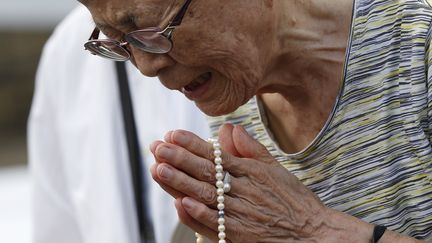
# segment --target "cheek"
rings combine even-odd
[[[133,53],[131,60],[132,62],[145,76],[154,77],[158,75],[159,71],[165,68],[175,65],[175,61],[168,55],[158,54],[152,54],[146,53],[142,51],[137,50],[133,50],[132,55]]]
[[[217,115],[226,114],[235,110],[254,96],[262,84],[264,73],[264,65],[260,56],[260,50],[254,40],[249,36],[245,36],[231,30],[226,31],[217,28],[210,32],[206,29],[201,32],[178,32],[177,40],[174,40],[174,48],[171,54],[176,61],[186,66],[195,67],[199,67],[211,71],[215,73],[214,78],[215,83],[213,87],[215,93],[211,100],[196,103],[202,111],[209,115]]]
[[[255,47],[244,41],[242,42],[238,41],[233,43],[224,51],[216,50],[212,49],[214,55],[209,56],[209,62],[212,68],[218,72],[227,83],[224,91],[228,93],[225,94],[227,100],[238,105],[242,105],[255,95],[261,84],[261,80],[263,80],[263,72],[261,67],[263,66],[260,62]]]
[[[226,58],[218,59],[212,61],[212,69],[216,70],[214,77],[214,83],[212,87],[214,94],[210,99],[204,102],[197,103],[200,109],[207,114],[213,116],[227,114],[234,111],[242,105],[249,101],[257,92],[260,86],[261,74],[255,69],[251,68],[250,63],[241,61],[245,59],[236,59],[231,56],[227,56]]]
[[[178,48],[175,48],[172,55],[178,62],[184,65],[208,68],[216,71],[229,80],[233,82],[239,82],[249,86],[252,85],[258,85],[258,81],[262,79],[264,66],[259,57],[259,51],[252,39],[245,36],[235,35],[228,32],[217,34],[205,33],[200,35],[196,34],[192,34],[187,36],[179,36]]]

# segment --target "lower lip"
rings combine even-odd
[[[183,90],[184,95],[189,99],[192,100],[197,100],[202,99],[209,89],[212,78],[211,78],[202,84],[198,87],[193,90],[194,91],[189,91]]]

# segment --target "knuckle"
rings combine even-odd
[[[253,176],[255,181],[260,184],[268,184],[270,180],[270,175],[268,174],[266,169],[261,166],[254,166],[252,172],[252,176]]]
[[[215,173],[213,173],[208,165],[208,163],[200,163],[200,168],[199,170],[203,181],[209,182],[212,183],[215,181]]]
[[[176,159],[180,162],[182,162],[190,159],[190,153],[186,150],[181,148],[177,151],[176,155]]]
[[[205,154],[206,158],[207,158],[213,161],[215,157],[214,154],[214,150],[212,146],[213,145],[207,144],[209,145],[205,147]]]
[[[212,204],[216,202],[216,195],[215,190],[212,190],[212,188],[209,188],[204,186],[204,187],[201,188],[200,195],[199,195],[204,204],[208,204],[206,205]]]
[[[184,190],[191,187],[190,186],[186,181],[187,180],[181,179],[179,180],[177,180],[177,186],[178,190]]]

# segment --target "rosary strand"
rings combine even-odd
[[[215,179],[216,177],[216,187],[218,197],[217,198],[218,206],[217,204],[218,212],[218,231],[219,243],[226,243],[225,222],[225,215],[224,210],[225,206],[224,201],[225,200],[224,196],[225,192],[228,192],[231,188],[229,181],[229,174],[224,175],[223,166],[223,162],[221,157],[221,153],[220,144],[217,139],[210,139],[208,140],[213,146],[215,159],[214,159],[216,174]],[[203,236],[195,232],[197,239],[196,243],[205,243],[205,240]]]

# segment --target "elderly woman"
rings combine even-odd
[[[151,170],[154,180],[175,198],[179,217],[189,227],[215,241],[224,242],[379,242],[416,242],[420,240],[432,241],[432,88],[430,46],[432,9],[427,0],[394,1],[348,0],[317,1],[309,0],[250,0],[246,1],[208,0],[82,0],[92,14],[97,27],[85,47],[94,54],[120,61],[131,60],[144,75],[157,76],[167,88],[180,91],[210,117],[210,124],[220,141],[210,143],[186,131],[168,131],[164,141],[155,141],[151,147],[157,161]],[[103,32],[109,39],[98,39],[99,31]],[[221,171],[230,173],[222,178]]]

